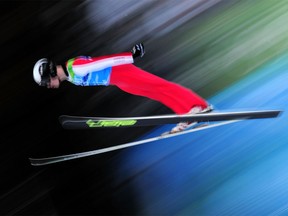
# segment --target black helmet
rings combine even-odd
[[[41,86],[47,86],[47,85],[50,81],[50,77],[54,77],[57,76],[56,64],[52,61],[51,60],[46,58],[42,58],[35,63],[33,70],[33,75],[35,82]]]

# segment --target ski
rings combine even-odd
[[[120,128],[140,126],[148,126],[170,124],[175,124],[179,122],[188,121],[196,121],[198,122],[231,120],[269,118],[274,118],[278,116],[281,112],[280,110],[263,110],[259,111],[253,111],[231,112],[215,112],[199,114],[172,115],[162,115],[154,116],[134,117],[111,118],[103,117],[90,117],[76,116],[62,115],[58,118],[63,128],[68,129],[84,129],[107,128]]]
[[[185,134],[203,130],[216,127],[233,123],[241,121],[242,120],[229,120],[231,121],[226,121],[218,123],[211,124],[205,125],[207,126],[193,128],[185,131],[173,134],[163,135],[142,140],[127,143],[105,148],[90,151],[79,153],[64,155],[51,157],[43,158],[29,158],[30,162],[32,166],[40,166],[52,164],[67,161],[76,159],[95,155],[113,151],[122,149],[147,143],[149,143],[155,141],[169,138]]]

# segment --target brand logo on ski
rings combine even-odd
[[[85,123],[90,127],[116,127],[127,126],[131,126],[135,125],[137,121],[135,120],[99,120],[95,121],[90,119]]]

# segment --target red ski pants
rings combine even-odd
[[[114,85],[118,87],[122,90],[128,93],[135,95],[146,97],[156,101],[160,102],[169,108],[177,114],[184,114],[189,112],[193,106],[201,106],[202,108],[206,108],[207,104],[205,100],[191,90],[184,87],[175,83],[171,82],[152,74],[145,71],[137,67],[132,64],[123,65],[112,67],[112,71],[110,79],[110,85]]]

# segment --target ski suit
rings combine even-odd
[[[98,57],[80,56],[68,60],[65,65],[68,73],[68,81],[76,85],[88,86],[105,85],[105,86],[114,85],[126,92],[135,95],[146,97],[159,102],[168,107],[177,114],[183,114],[187,113],[195,106],[201,106],[204,110],[208,105],[205,100],[192,91],[178,84],[168,81],[153,74],[147,72],[133,65],[134,60],[131,53],[127,52],[128,53],[123,53]]]

